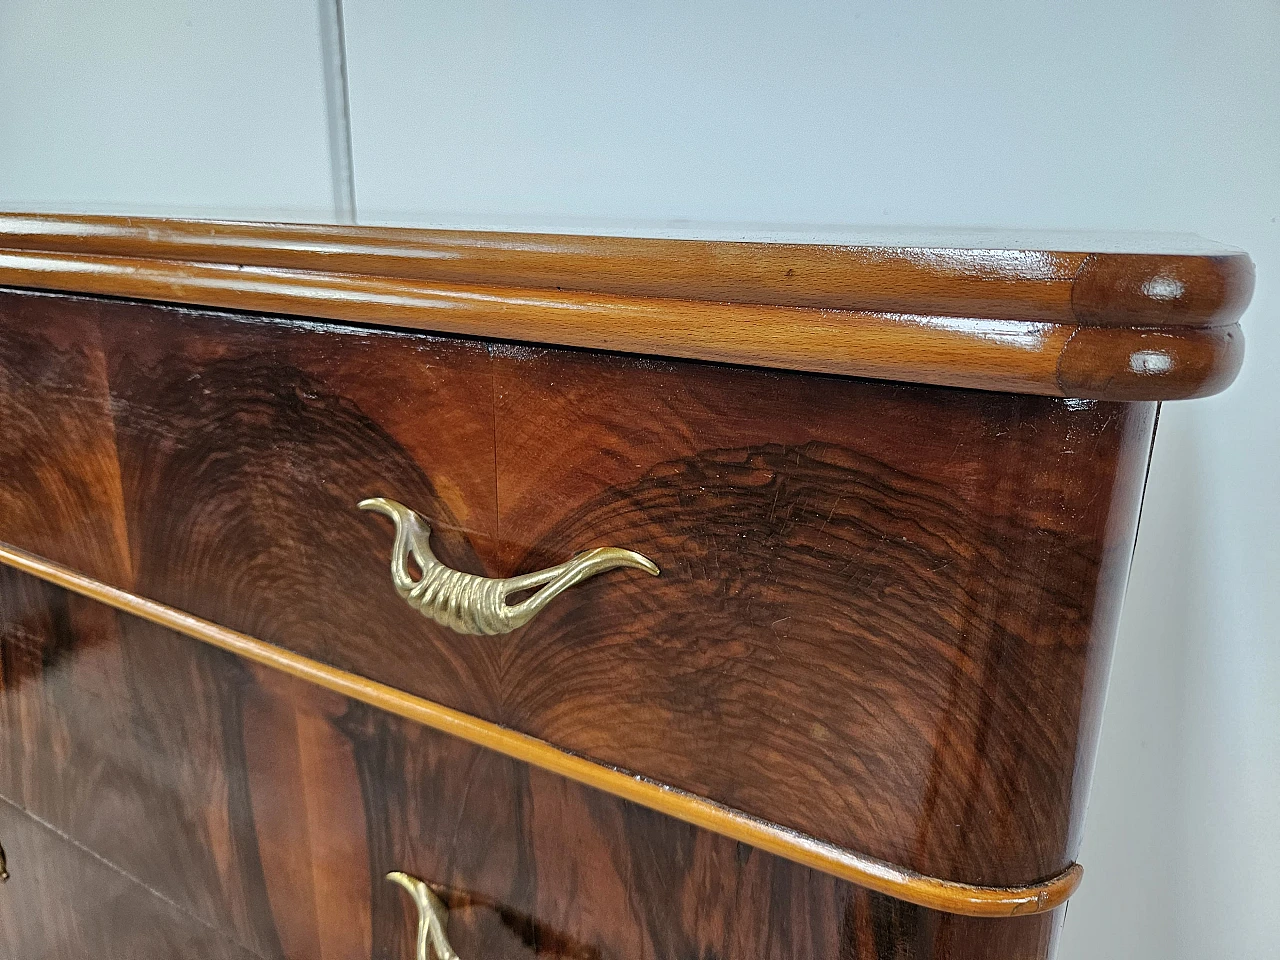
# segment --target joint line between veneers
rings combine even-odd
[[[79,841],[56,826],[0,793],[0,801],[53,834],[66,843],[100,863],[110,870],[169,906],[178,913],[223,939],[228,941],[246,953],[261,960],[270,960],[266,956],[232,936],[226,931],[195,914],[134,875]],[[11,873],[16,872],[11,863]]]

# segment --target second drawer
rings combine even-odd
[[[942,914],[875,894],[294,679],[0,567],[0,736],[0,829],[11,877],[0,890],[0,955],[17,958],[148,957],[304,958],[413,960],[417,914],[407,895],[383,877],[399,870],[431,883],[448,910],[444,932],[463,960],[694,958],[794,960],[991,960],[1041,956],[1065,909],[1028,917],[979,919]]]

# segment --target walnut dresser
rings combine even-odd
[[[1075,864],[1110,658],[1160,401],[1208,395],[1229,385],[1243,358],[1239,318],[1254,282],[1247,255],[1185,240],[1081,243],[994,238],[830,244],[635,239],[12,214],[0,216],[0,837],[8,880],[0,888],[0,957],[10,960],[134,958],[476,960],[541,956],[579,960],[999,960],[1050,957],[1082,868]]]

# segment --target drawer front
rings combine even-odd
[[[500,345],[121,303],[7,295],[2,312],[5,342],[34,341],[9,359],[4,403],[33,411],[29,435],[48,462],[6,481],[5,497],[47,503],[21,524],[0,519],[0,537],[171,605],[315,658],[831,842],[935,877],[991,885],[1029,883],[1059,872],[1073,859],[1096,728],[1096,710],[1127,564],[1152,426],[1153,407],[984,393]],[[558,564],[585,547],[625,546],[654,560],[662,575],[618,569],[569,589],[520,630],[499,636],[464,636],[425,618],[395,594],[388,571],[392,525],[354,507],[367,496],[393,497],[431,522],[431,547],[444,565],[499,578]],[[90,463],[43,424],[41,410],[70,393],[110,440]]]
[[[515,641],[522,691],[516,724],[602,759],[926,874],[982,884],[1012,884],[1052,875],[1073,861],[1094,745],[1096,717],[1132,544],[1153,425],[1151,407],[949,390],[524,348],[496,350],[499,526],[504,566],[531,570],[586,542],[624,543],[659,562],[662,578],[620,580],[607,595],[568,594]]]
[[[448,909],[447,937],[465,960],[542,956],[559,958],[712,957],[739,960],[845,957],[873,960],[1036,958],[1046,955],[1063,913],[986,920],[941,914],[874,894],[261,667],[0,567],[0,842],[6,845],[11,880],[0,888],[0,942],[14,958],[45,956],[55,928],[12,917],[23,902],[83,937],[62,940],[61,960],[125,954],[142,922],[153,924],[147,957],[188,957],[192,923],[210,932],[210,956],[413,958],[417,915],[407,895],[382,876],[396,869],[431,882]],[[109,908],[67,882],[46,887],[88,851],[117,892]]]
[[[141,884],[65,838],[49,826],[6,801],[0,800],[0,837],[8,858],[21,867],[0,890],[0,956],[8,960],[75,960],[95,958],[199,958],[203,960],[253,960],[260,956],[238,945],[232,937],[214,931]]]

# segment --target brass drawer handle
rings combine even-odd
[[[425,882],[400,871],[388,873],[386,879],[398,884],[410,894],[417,908],[418,918],[416,949],[416,960],[431,960],[431,950],[436,960],[460,960],[447,939],[446,930],[448,911],[444,904]]]
[[[563,564],[507,579],[486,578],[451,569],[436,559],[429,545],[431,526],[412,510],[395,501],[378,497],[360,501],[359,508],[384,514],[394,521],[396,530],[391,559],[391,574],[395,588],[401,597],[428,618],[459,633],[489,635],[509,632],[527,623],[563,591],[588,578],[619,567],[638,568],[656,577],[660,571],[652,561],[633,551],[612,547],[595,548],[579,554]],[[508,604],[507,596],[537,587],[542,587],[520,603]],[[411,556],[423,573],[421,579],[415,581],[407,568]]]

